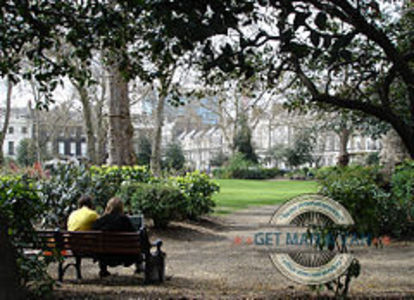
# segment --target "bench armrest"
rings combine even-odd
[[[157,251],[161,251],[161,247],[163,243],[162,240],[158,239],[153,243],[151,243],[152,248],[153,247],[157,247]]]

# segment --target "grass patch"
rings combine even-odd
[[[314,181],[275,181],[253,180],[219,179],[215,180],[220,186],[220,192],[213,197],[217,205],[215,209],[215,214],[227,214],[237,210],[246,208],[250,206],[270,205],[282,203],[287,200],[295,196],[306,193],[313,193],[317,192],[317,183]]]

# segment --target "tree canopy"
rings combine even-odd
[[[4,1],[0,16],[0,75],[13,78],[35,78],[46,93],[56,87],[62,75],[88,77],[88,71],[75,75],[66,57],[52,58],[49,51],[59,51],[63,41],[75,47],[68,56],[78,57],[87,64],[94,50],[102,50],[108,53],[107,58],[115,58],[123,75],[129,79],[137,75],[150,78],[162,76],[156,69],[153,73],[143,69],[143,61],[159,62],[160,57],[166,65],[189,52],[194,54],[190,63],[198,67],[209,77],[218,73],[210,71],[215,69],[225,74],[237,72],[240,77],[248,78],[254,75],[271,87],[278,86],[285,91],[292,91],[299,96],[289,100],[293,107],[311,105],[326,108],[344,108],[359,111],[390,124],[399,134],[412,157],[414,157],[414,108],[413,29],[414,11],[410,1],[340,0],[262,0],[258,1],[206,0],[202,1],[170,0],[147,1],[143,0],[65,1],[44,0],[36,1]]]
[[[166,24],[176,24],[166,31],[170,38],[174,37],[180,40],[183,48],[187,43],[199,48],[202,54],[200,61],[205,72],[215,68],[225,73],[237,72],[242,76],[249,77],[256,73],[271,86],[282,84],[282,89],[295,91],[295,95],[301,94],[289,103],[295,107],[310,105],[325,108],[344,108],[358,111],[390,124],[399,134],[412,157],[414,157],[414,111],[413,26],[414,14],[411,3],[402,1],[344,0],[324,0],[320,1],[308,0],[288,1],[263,0],[255,2],[246,0],[237,1],[237,8],[234,1],[216,1],[210,0],[193,6],[191,11],[184,5],[186,1],[159,1],[153,10],[160,10],[161,4],[168,13],[164,13],[162,20]],[[185,24],[188,30],[179,31]],[[190,30],[197,27],[197,33]],[[343,94],[344,86],[348,92]]]

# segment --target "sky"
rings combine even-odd
[[[29,83],[23,81],[12,87],[12,99],[11,104],[12,108],[18,107],[19,108],[28,106],[29,101],[32,101],[32,105],[34,102],[34,98],[33,91]],[[58,104],[73,97],[73,89],[71,85],[67,80],[63,80],[66,82],[65,87],[59,86],[56,89],[54,93],[54,99],[56,99],[56,104]],[[7,81],[3,79],[0,79],[0,107],[4,109],[6,105],[7,89]]]

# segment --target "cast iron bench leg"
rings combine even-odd
[[[77,276],[77,279],[80,280],[82,279],[81,270],[81,262],[82,258],[77,256],[76,255],[75,261],[76,259],[76,264],[75,264]]]
[[[59,282],[63,282],[64,273],[63,262],[59,262],[58,267],[58,280]]]

